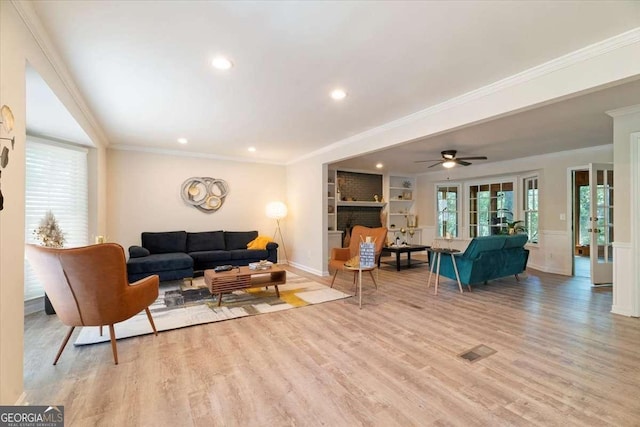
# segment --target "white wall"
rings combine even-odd
[[[15,149],[10,152],[9,164],[2,172],[1,183],[5,201],[4,211],[0,211],[0,405],[11,405],[23,398],[23,328],[24,320],[23,305],[24,291],[23,287],[25,162],[24,155],[26,135],[26,86],[25,71],[27,62],[36,69],[45,81],[91,139],[96,146],[93,162],[97,167],[92,173],[89,190],[92,203],[91,212],[95,217],[91,225],[96,228],[89,231],[98,233],[105,228],[105,210],[104,148],[106,141],[68,75],[65,66],[58,60],[59,56],[44,39],[33,35],[32,30],[41,26],[34,13],[30,13],[31,6],[29,2],[19,2],[0,1],[0,105],[5,104],[11,108],[15,117]],[[51,361],[45,361],[45,366],[49,369]]]
[[[480,164],[467,167],[457,167],[446,171],[424,174],[418,177],[419,198],[418,213],[423,225],[434,227],[436,222],[435,203],[435,187],[437,183],[449,182],[453,183],[467,182],[486,177],[505,176],[520,178],[533,172],[539,174],[539,245],[530,245],[529,266],[544,271],[568,275],[572,275],[573,247],[570,226],[571,214],[567,207],[571,196],[568,192],[568,168],[585,166],[591,163],[611,163],[613,159],[613,144],[589,148],[562,152],[549,155],[531,157],[502,162]],[[567,220],[560,220],[560,214],[564,214]]]
[[[240,231],[258,230],[260,234],[272,236],[275,230],[275,220],[266,217],[265,208],[268,202],[278,200],[286,203],[286,168],[282,166],[238,162],[167,154],[115,150],[109,149],[107,158],[108,184],[107,240],[118,243],[125,247],[140,244],[140,233],[144,231],[210,231],[217,230]],[[211,213],[205,213],[185,203],[180,196],[180,190],[184,181],[191,177],[211,177],[225,180],[229,186],[229,193],[220,209]],[[285,218],[281,223],[285,240],[289,235],[286,230],[290,219]]]

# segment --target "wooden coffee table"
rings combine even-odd
[[[212,269],[204,271],[204,279],[212,295],[218,294],[218,306],[221,306],[222,294],[238,290],[256,287],[262,287],[275,286],[276,293],[277,297],[280,297],[278,286],[286,283],[286,271],[277,265],[273,265],[270,269],[264,270],[252,270],[247,266],[236,267],[231,270],[222,272],[216,272]]]

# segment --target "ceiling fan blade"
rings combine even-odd
[[[439,159],[433,159],[429,160],[422,160],[414,161],[415,163],[430,162],[440,162],[443,160]]]
[[[464,166],[468,166],[472,164],[469,162],[467,162],[461,159],[453,159],[454,162],[458,164]]]
[[[476,156],[474,157],[465,157],[457,158],[457,160],[487,160],[487,157],[485,156]]]
[[[437,161],[437,162],[427,167],[430,168],[434,167],[443,163],[443,161]]]

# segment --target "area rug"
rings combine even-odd
[[[278,286],[281,298],[277,297],[273,286],[266,288],[252,288],[223,295],[222,305],[218,307],[217,296],[212,296],[201,277],[194,279],[193,285],[183,281],[163,282],[160,287],[158,299],[149,307],[158,332],[190,326],[291,309],[350,297],[350,295],[287,271],[287,284]],[[135,316],[114,326],[117,340],[152,333],[151,327],[144,311]],[[99,332],[99,327],[83,327],[73,345],[77,346],[110,341],[109,327],[104,327],[102,337]]]

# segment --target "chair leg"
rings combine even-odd
[[[99,328],[99,335],[102,336],[103,334],[103,325],[100,325]]]
[[[71,335],[75,328],[75,326],[71,326],[60,347],[53,363],[53,365],[56,365],[63,351],[71,336]]]
[[[375,278],[372,272],[372,270],[369,270],[369,273],[372,279],[376,289],[378,289],[378,286]]]
[[[113,324],[110,324],[109,327],[111,343],[115,364],[118,365],[118,361],[117,350],[116,340],[114,326]]]
[[[333,288],[334,282],[338,272],[338,269],[336,269],[334,274],[333,277],[331,284],[331,286],[329,287]]]
[[[515,274],[515,277],[518,282],[520,281],[519,276],[518,274]]]
[[[157,332],[153,319],[149,310],[147,306],[145,309],[146,314],[154,332],[154,336],[155,334],[157,337]]]

